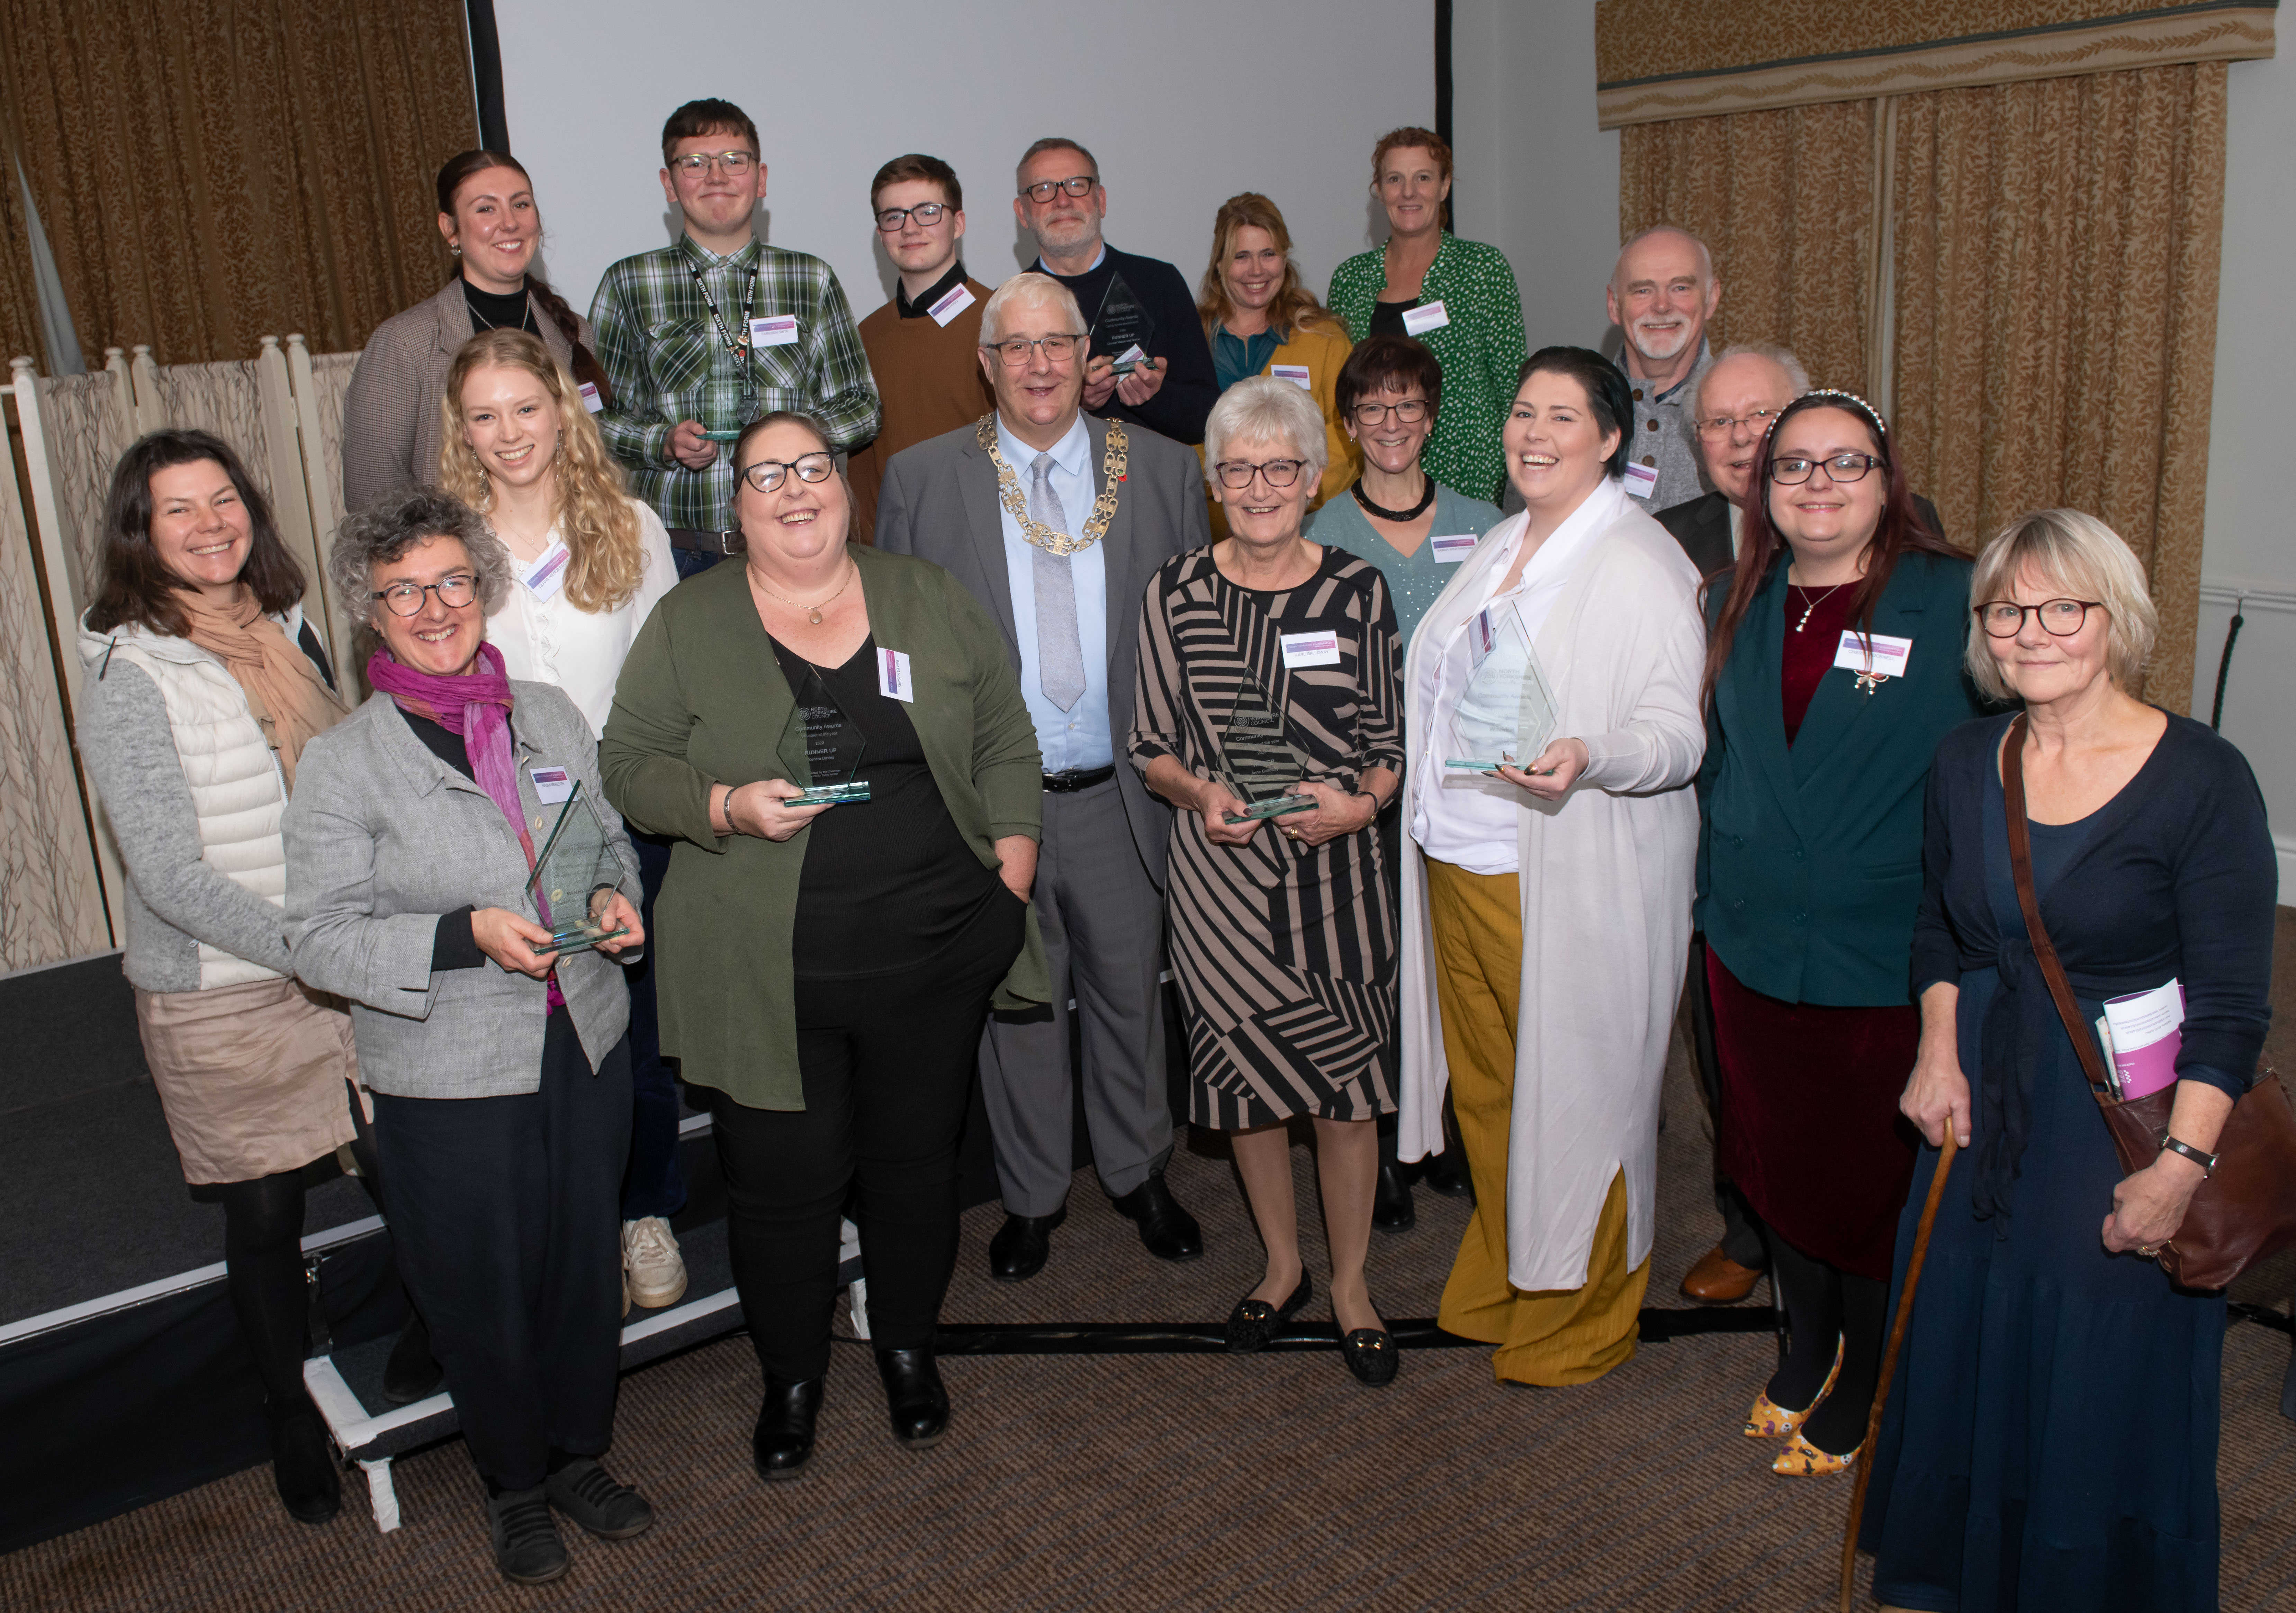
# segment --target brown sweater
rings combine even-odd
[[[929,315],[904,319],[891,300],[861,322],[858,330],[882,404],[882,425],[875,439],[849,456],[848,471],[854,507],[852,539],[873,544],[875,511],[885,465],[892,455],[916,444],[971,424],[994,407],[994,397],[978,358],[982,309],[992,290],[967,275],[964,283],[976,299],[944,328]]]

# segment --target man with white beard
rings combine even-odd
[[[1707,245],[1685,230],[1661,225],[1639,232],[1626,242],[1605,293],[1609,315],[1625,334],[1620,363],[1628,376],[1636,414],[1628,450],[1626,487],[1651,512],[1668,509],[1699,496],[1703,490],[1695,430],[1687,408],[1694,381],[1710,362],[1705,327],[1720,301],[1721,289]]]

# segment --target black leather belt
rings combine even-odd
[[[675,548],[721,556],[730,556],[743,553],[746,541],[738,530],[722,532],[685,528],[668,528],[668,536]]]
[[[1111,779],[1116,772],[1113,764],[1092,769],[1071,769],[1043,774],[1043,790],[1049,793],[1071,793],[1095,787]]]

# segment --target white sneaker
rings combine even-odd
[[[676,1240],[664,1218],[650,1216],[623,1224],[624,1273],[632,1299],[645,1308],[660,1308],[674,1304],[686,1290],[689,1279]]]

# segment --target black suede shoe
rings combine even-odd
[[[1420,1179],[1431,1190],[1446,1197],[1470,1198],[1473,1195],[1472,1183],[1462,1150],[1447,1150],[1423,1160]]]
[[[1226,1323],[1226,1346],[1231,1354],[1256,1353],[1265,1348],[1277,1331],[1312,1298],[1312,1280],[1304,1269],[1298,1285],[1279,1307],[1248,1297],[1234,1307]]]
[[[813,1454],[817,1415],[823,1400],[824,1379],[794,1381],[780,1380],[769,1375],[753,1436],[753,1462],[760,1478],[770,1482],[797,1478]]]
[[[999,1232],[991,1238],[988,1252],[989,1273],[993,1280],[1003,1282],[1021,1282],[1039,1273],[1048,1260],[1050,1233],[1065,1221],[1065,1207],[1048,1216],[1029,1217],[1009,1214]]]
[[[1397,1165],[1382,1165],[1377,1176],[1372,1224],[1375,1231],[1398,1232],[1409,1230],[1415,1225],[1415,1208],[1408,1183],[1402,1167]]]
[[[411,1311],[386,1363],[382,1381],[382,1396],[390,1405],[406,1405],[421,1401],[438,1392],[444,1381],[444,1370],[432,1355],[427,1328],[419,1314]]]
[[[508,1579],[521,1584],[538,1584],[557,1579],[567,1572],[571,1561],[556,1530],[543,1486],[527,1490],[505,1491],[489,1497],[487,1506],[491,1537],[499,1571]]]
[[[878,1368],[887,1393],[893,1437],[909,1449],[923,1449],[937,1444],[947,1432],[951,1404],[931,1349],[879,1349],[874,1352]]]
[[[308,1393],[284,1402],[267,1396],[266,1409],[272,1426],[272,1460],[275,1489],[284,1508],[296,1521],[315,1526],[327,1523],[336,1517],[340,1508],[340,1479],[324,1419]]]
[[[650,1504],[636,1490],[614,1481],[594,1458],[579,1457],[545,1478],[544,1493],[550,1505],[594,1537],[619,1541],[639,1535],[652,1527],[656,1518]]]
[[[1111,1202],[1116,1209],[1138,1224],[1143,1244],[1152,1256],[1167,1262],[1182,1263],[1200,1258],[1203,1253],[1201,1232],[1197,1220],[1177,1203],[1166,1183],[1163,1170],[1153,1171],[1139,1187]]]
[[[1341,1343],[1344,1363],[1359,1382],[1368,1387],[1383,1387],[1392,1382],[1399,1367],[1399,1357],[1390,1334],[1380,1329],[1357,1329],[1341,1333]]]

